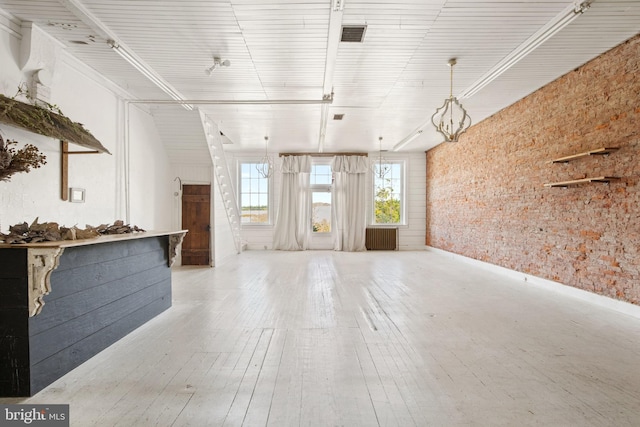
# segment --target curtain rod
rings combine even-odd
[[[362,156],[367,157],[369,153],[351,152],[337,152],[333,153],[327,152],[319,153],[305,152],[297,153],[279,153],[279,157],[288,156],[299,156],[308,155],[314,157],[332,157],[341,155],[344,156]]]

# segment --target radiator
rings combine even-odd
[[[385,227],[386,228],[366,228],[366,234],[365,245],[367,250],[398,250],[398,229]]]

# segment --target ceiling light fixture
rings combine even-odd
[[[205,69],[205,73],[207,76],[211,76],[214,70],[221,67],[229,67],[231,64],[229,60],[228,59],[223,61],[218,57],[214,57],[214,62],[212,66],[208,68]]]
[[[258,164],[256,164],[256,169],[260,175],[264,178],[269,178],[273,175],[274,169],[274,163],[272,158],[268,154],[268,136],[265,136],[265,156],[260,160]]]
[[[534,50],[543,43],[584,13],[591,6],[591,1],[574,2],[566,8],[509,54],[474,83],[460,94],[460,99],[470,98]]]
[[[459,138],[471,125],[471,118],[463,107],[453,95],[453,67],[457,62],[454,57],[447,62],[450,67],[450,97],[446,99],[442,107],[438,108],[432,117],[431,120],[437,131],[445,137],[445,142],[457,142]]]
[[[173,87],[154,71],[149,68],[142,60],[121,46],[115,40],[108,40],[109,46],[119,55],[160,89],[176,101],[180,102],[185,100],[183,96],[176,91]],[[193,110],[193,106],[186,103],[180,103],[186,110]]]
[[[370,166],[372,172],[375,178],[382,179],[386,176],[390,169],[388,162],[382,155],[382,148],[381,146],[383,137],[379,136],[379,149],[378,158],[373,160]]]

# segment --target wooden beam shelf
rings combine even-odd
[[[592,150],[563,157],[551,160],[549,163],[567,163],[570,161],[580,158],[595,155],[607,155],[614,151],[618,150],[618,147],[603,147]]]
[[[584,183],[593,183],[591,182],[608,183],[613,180],[617,180],[621,179],[617,177],[605,176],[599,177],[593,177],[574,180],[560,182],[548,183],[543,184],[546,187],[567,187],[571,185],[576,185]]]
[[[0,94],[0,122],[12,126],[24,129],[31,132],[49,137],[66,141],[77,145],[104,153],[111,154],[90,132],[85,129],[82,124],[73,122],[68,118],[60,113],[52,111],[53,106],[49,108],[28,104]]]

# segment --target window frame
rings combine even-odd
[[[407,196],[407,187],[408,161],[404,158],[387,158],[385,164],[396,164],[400,165],[400,221],[396,223],[380,223],[376,222],[375,209],[376,187],[376,178],[371,170],[370,174],[371,178],[370,187],[371,200],[370,207],[370,217],[369,226],[376,227],[394,227],[392,226],[404,227],[408,226],[408,220],[407,209],[408,205]]]
[[[260,227],[264,227],[273,226],[274,218],[273,189],[274,173],[271,177],[266,178],[267,184],[268,217],[266,222],[242,222],[242,203],[243,187],[242,168],[244,164],[251,164],[254,169],[256,164],[261,164],[260,158],[250,157],[245,158],[238,158],[236,162],[237,172],[237,182],[236,191],[238,204],[238,208],[240,215],[240,224],[241,228]],[[264,194],[262,193],[254,193],[257,194]]]

